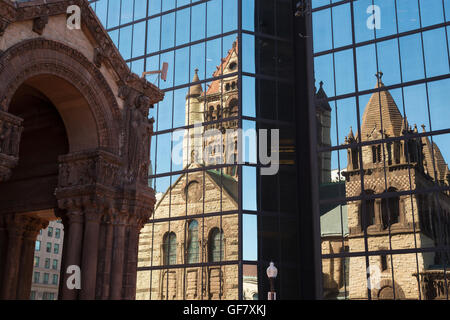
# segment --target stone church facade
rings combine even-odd
[[[0,262],[0,299],[29,299],[32,280],[34,248],[37,235],[50,221],[61,219],[64,226],[64,241],[59,295],[59,299],[134,299],[136,294],[136,273],[139,231],[152,214],[156,200],[154,192],[147,184],[151,135],[153,131],[153,120],[148,118],[148,109],[163,99],[164,95],[158,88],[132,73],[86,0],[20,1],[0,0]],[[81,19],[80,28],[69,28],[67,8],[74,5],[80,9]],[[79,267],[79,286],[69,287],[66,282],[74,272],[68,266]]]
[[[449,169],[437,145],[431,142],[428,137],[418,137],[364,146],[359,149],[351,146],[357,141],[365,142],[416,134],[418,130],[416,125],[412,128],[401,114],[394,100],[387,89],[373,94],[364,110],[361,127],[361,138],[351,130],[345,141],[348,146],[348,165],[345,173],[345,194],[347,198],[360,196],[363,190],[368,198],[364,201],[350,201],[344,206],[347,232],[342,241],[342,234],[333,241],[330,237],[322,237],[322,253],[343,252],[365,252],[364,232],[367,232],[368,251],[375,251],[423,248],[432,248],[450,243],[450,198],[448,193],[442,192],[400,195],[396,192],[430,189],[437,185],[448,186],[450,182]],[[385,254],[369,256],[370,272],[374,279],[380,280],[371,283],[371,295],[373,299],[401,299],[433,299],[445,296],[445,284],[443,265],[449,262],[448,254],[431,252],[414,254]],[[348,272],[347,297],[351,299],[367,299],[366,257],[352,257],[346,260],[348,270],[343,269],[343,259],[328,259],[323,266],[324,277],[328,282],[328,292],[337,292],[344,285],[342,281],[343,273]],[[382,74],[378,74],[377,89],[384,86],[381,79]],[[361,155],[364,175],[361,180],[359,162]],[[386,193],[388,198],[371,198],[372,195]],[[421,287],[417,284],[421,279]],[[330,284],[334,282],[334,290]]]
[[[197,300],[238,299],[238,264],[220,265],[220,262],[238,261],[238,214],[219,215],[223,212],[238,211],[238,186],[236,166],[228,166],[221,171],[204,169],[204,167],[224,163],[226,158],[236,163],[237,157],[237,133],[232,130],[238,127],[237,120],[221,122],[222,119],[238,117],[238,75],[212,81],[207,89],[203,91],[197,71],[186,96],[186,125],[194,126],[194,129],[185,130],[183,141],[183,160],[184,170],[197,169],[201,170],[182,174],[162,196],[156,205],[154,219],[179,218],[168,222],[153,222],[146,225],[140,235],[138,268],[152,268],[152,270],[138,270],[137,299],[166,300]],[[238,69],[238,47],[236,41],[212,77],[236,73]],[[202,263],[217,263],[209,266],[188,266]],[[172,265],[186,265],[177,268]],[[200,127],[203,122],[207,124]]]

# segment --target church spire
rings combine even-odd
[[[200,83],[197,83],[189,88],[189,91],[186,97],[186,99],[193,97],[197,97],[201,95],[203,90],[202,91],[202,87]],[[197,68],[196,67],[194,76],[192,82],[193,83],[195,83],[200,81],[198,74],[199,69]]]

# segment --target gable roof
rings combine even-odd
[[[49,17],[58,15],[67,14],[67,8],[72,5],[77,5],[81,10],[81,17],[82,29],[84,32],[88,31],[91,39],[95,41],[96,45],[95,47],[94,62],[97,66],[102,63],[106,63],[115,73],[119,85],[126,85],[145,95],[151,99],[151,104],[163,99],[164,93],[157,87],[146,80],[131,72],[128,66],[91,7],[87,0],[37,0],[24,2],[20,2],[8,0],[0,0],[0,36],[7,29],[8,25],[17,22],[39,19],[45,22]]]
[[[220,65],[216,67],[216,71],[214,72],[212,76],[214,77],[218,77],[226,73],[224,72],[226,68],[229,64],[233,56],[235,55],[237,56],[239,52],[238,44],[237,40],[233,42],[233,47],[229,50],[227,55],[226,57],[222,59],[222,61]],[[210,95],[212,94],[219,93],[220,91],[220,87],[222,82],[222,78],[218,80],[214,80],[209,86],[206,92],[206,95]]]
[[[222,189],[234,202],[238,203],[238,184],[236,180],[232,177],[225,174],[221,174],[214,170],[205,170],[207,175],[220,190],[221,180],[222,178]],[[155,211],[163,201],[166,196],[169,192],[171,190],[175,188],[188,173],[182,173],[177,179],[164,193],[156,204],[155,207]],[[191,163],[182,170],[185,170],[199,168],[204,168],[204,166],[196,163]]]

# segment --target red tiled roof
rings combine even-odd
[[[229,50],[227,55],[226,57],[222,59],[222,63],[218,66],[217,67],[216,71],[213,73],[213,77],[218,77],[222,75],[223,74],[223,70],[227,67],[234,52],[238,55],[239,50],[237,41],[233,42],[233,47]],[[208,95],[220,92],[221,80],[214,80],[209,86],[206,93]]]

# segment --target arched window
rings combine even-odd
[[[361,231],[363,231],[369,226],[374,224],[375,222],[375,205],[374,207],[375,202],[374,199],[367,199],[362,204],[359,211],[360,219]],[[368,190],[366,192],[367,195],[371,195],[375,192]],[[365,213],[365,215],[362,214]]]
[[[217,119],[220,120],[222,117],[222,111],[220,105],[217,105],[216,110],[217,115]]]
[[[355,170],[359,168],[359,163],[358,150],[356,148],[352,148],[354,149],[351,149],[351,153],[353,168]]]
[[[198,222],[195,220],[193,220],[189,222],[187,230],[187,242],[186,240],[187,248],[187,263],[196,263],[198,262],[199,254],[198,231]]]
[[[383,228],[386,229],[393,224],[398,223],[399,221],[399,204],[400,200],[399,197],[395,197],[391,198],[383,198],[381,203],[382,217]],[[389,191],[387,192],[396,192],[396,188],[391,188],[387,190]]]
[[[223,231],[222,231],[217,228],[213,228],[210,233],[209,237],[208,254],[208,258],[209,262],[218,262],[223,260],[224,246],[223,235]]]
[[[372,146],[372,157],[373,163],[380,163],[382,160],[382,152],[381,145],[376,145],[378,146]]]
[[[209,119],[207,120],[212,121],[216,120],[214,114],[214,106],[210,105],[212,106],[209,106]]]
[[[238,111],[238,100],[235,98],[234,98],[229,102],[228,109],[229,107],[230,116],[236,116]]]
[[[177,245],[176,234],[173,232],[169,232],[171,233],[166,233],[163,238],[163,264],[166,265],[171,265],[176,264],[176,249]]]

